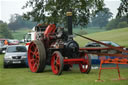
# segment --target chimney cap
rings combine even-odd
[[[66,16],[72,16],[72,12],[66,12]]]

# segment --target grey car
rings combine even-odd
[[[10,45],[12,46],[8,46],[6,50],[6,52],[4,58],[4,68],[6,68],[11,65],[18,64],[19,65],[20,64],[24,64],[25,65],[26,64],[27,54],[27,50],[25,46],[21,45]]]
[[[95,47],[99,48],[102,47],[100,48],[105,47],[107,47],[103,45],[95,42],[89,42],[89,43],[84,46],[87,47],[93,47],[97,48]],[[118,53],[118,51],[114,50],[97,50],[99,51],[94,51],[96,52],[109,53],[111,54]],[[121,46],[111,41],[99,41],[106,44],[111,45],[115,47],[119,47]]]

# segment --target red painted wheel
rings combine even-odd
[[[32,41],[29,46],[28,51],[28,61],[29,67],[31,71],[36,73],[41,72],[43,72],[45,67],[46,57],[46,53],[45,48],[43,42],[39,40],[34,40],[36,41]]]
[[[79,65],[80,70],[83,74],[84,73],[88,74],[91,70],[91,56],[87,55],[84,56],[86,57],[84,57],[86,61],[87,62],[81,63]]]
[[[51,63],[52,72],[56,75],[61,75],[63,68],[63,57],[59,51],[55,51],[52,56]]]

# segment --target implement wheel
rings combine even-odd
[[[86,54],[84,58],[85,58],[86,62],[82,63],[79,64],[80,71],[83,73],[84,73],[88,74],[91,70],[91,56],[90,56]]]
[[[55,51],[52,56],[51,62],[51,66],[52,72],[56,75],[61,75],[63,68],[63,57],[59,51]]]
[[[31,71],[36,73],[41,72],[43,72],[45,67],[46,57],[46,53],[45,48],[43,42],[39,40],[34,40],[36,41],[32,41],[29,46],[28,51],[28,61],[29,67]]]

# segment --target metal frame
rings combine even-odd
[[[117,69],[118,73],[118,77],[120,77],[116,80],[122,80],[124,78],[121,78],[120,73],[119,67],[118,64],[128,64],[128,59],[120,59],[117,58],[113,59],[101,60],[100,67],[99,76],[97,81],[104,81],[102,80],[101,79],[101,70],[110,69]],[[116,67],[106,67],[102,68],[102,64],[116,64]]]

